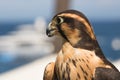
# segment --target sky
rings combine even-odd
[[[49,18],[52,16],[53,16],[54,12],[53,14],[55,8],[54,4],[55,4],[54,0],[0,0],[0,21],[4,21],[25,20],[30,20],[34,19],[38,17],[43,17],[48,19]],[[71,0],[70,7],[70,9],[74,9],[78,10],[82,12],[86,15],[91,19],[100,20],[120,20],[120,0]]]

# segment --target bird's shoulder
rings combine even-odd
[[[95,75],[93,80],[120,80],[120,72],[112,68],[107,68],[101,67],[97,67],[95,71],[95,74],[93,75]]]

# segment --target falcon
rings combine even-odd
[[[50,37],[55,36],[53,35],[60,36],[63,41],[63,43],[62,47],[58,53],[57,57],[55,62],[52,62],[47,65],[45,69],[44,74],[43,80],[120,80],[120,73],[116,67],[111,63],[107,60],[102,51],[99,45],[90,23],[86,16],[82,13],[78,11],[74,10],[66,10],[55,15],[52,19],[46,31],[47,35]]]

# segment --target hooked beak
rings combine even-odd
[[[52,25],[52,23],[49,23],[47,30],[46,28],[46,33],[48,37],[51,37],[55,35],[56,31],[57,31],[56,26]]]

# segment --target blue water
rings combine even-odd
[[[101,40],[99,40],[99,38],[97,38],[100,45],[106,57],[112,59],[110,60],[115,60],[120,58],[120,50],[117,51],[113,50],[113,49],[111,45],[113,39],[118,38],[120,39],[120,21],[112,21],[114,22],[110,21],[112,22],[97,22],[93,23],[93,27],[96,35],[98,36],[96,37],[100,37],[99,36],[103,38],[104,42],[103,44]]]
[[[32,24],[30,23],[34,24],[33,23],[32,19],[31,21],[18,21],[4,22],[0,22],[0,35],[5,35],[9,34],[9,32],[16,30],[16,29],[19,25],[26,24]]]
[[[117,51],[113,50],[112,45],[111,47],[111,43],[114,38],[119,38],[120,40],[120,21],[112,21],[114,22],[110,21],[112,22],[92,22],[92,25],[94,29],[96,35],[102,49],[106,57],[112,60],[116,60],[120,58],[120,50]],[[14,56],[8,55],[0,54],[0,73],[5,72],[9,70],[13,69],[17,67],[32,61],[36,59],[30,59],[27,57],[28,58],[22,57],[14,58]],[[0,35],[5,35],[9,34],[9,32],[16,30],[17,26],[22,24],[33,23],[32,21],[28,21],[24,22],[25,21],[21,22],[23,21],[19,22],[14,22],[0,23]],[[0,53],[4,53],[2,52],[0,52]],[[102,36],[102,40],[101,38]]]

